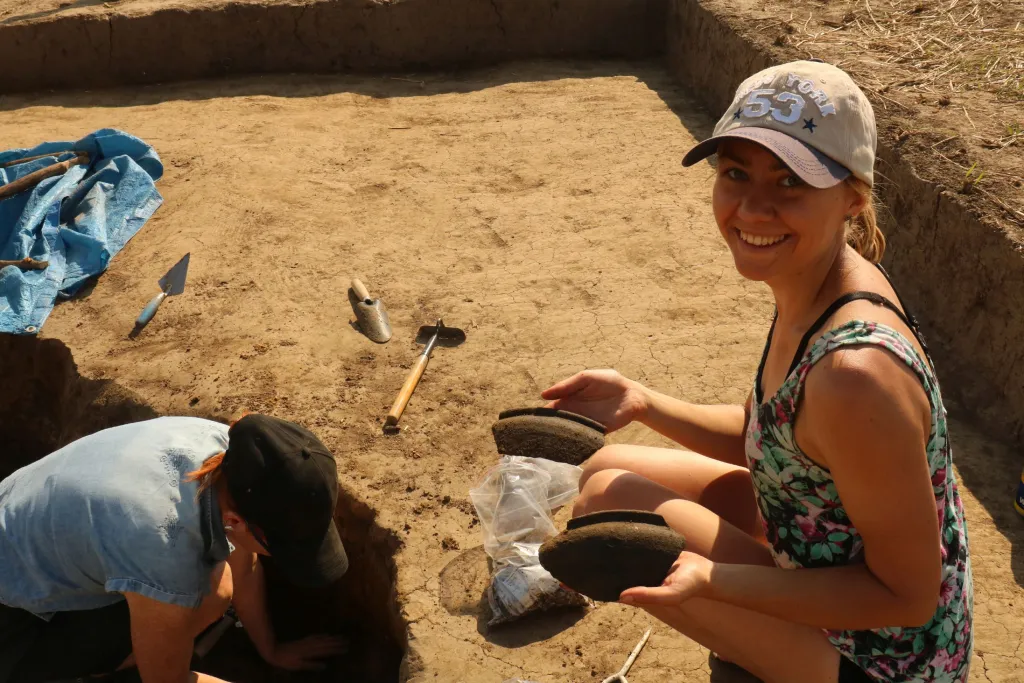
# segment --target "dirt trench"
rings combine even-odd
[[[350,561],[350,571],[337,583],[322,590],[299,589],[285,582],[270,560],[265,562],[270,614],[278,640],[286,641],[317,633],[340,633],[350,641],[348,653],[329,663],[324,672],[292,674],[274,669],[263,663],[242,629],[231,629],[207,656],[192,663],[195,670],[248,683],[283,683],[294,680],[309,683],[390,683],[407,678],[416,668],[416,656],[407,656],[406,626],[397,607],[395,553],[401,544],[396,535],[376,524],[376,511],[341,486],[335,515]],[[0,393],[0,479],[81,437],[108,428],[160,416],[135,394],[109,379],[91,379],[81,376],[69,349],[60,340],[0,335],[0,377],[4,377],[4,392]]]
[[[0,92],[36,90],[44,88],[86,88],[263,73],[419,70],[481,65],[526,58],[642,58],[663,53],[666,0],[321,0],[314,2],[217,2],[186,0],[134,9],[131,2],[95,10],[26,14],[24,20],[9,16],[0,27],[0,63],[18,63],[20,68],[0,71]]]

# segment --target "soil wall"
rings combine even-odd
[[[539,57],[618,58],[652,57],[664,53],[664,21],[668,0],[326,0],[304,4],[227,4],[193,8],[170,8],[139,14],[106,13],[66,15],[0,27],[0,63],[17,64],[18,68],[0,70],[0,93],[55,88],[86,88],[131,83],[149,83],[240,74],[296,72],[380,71],[430,69]]]
[[[741,79],[770,64],[806,56],[791,48],[777,47],[745,25],[741,8],[723,0],[323,0],[306,4],[231,3],[132,13],[117,11],[55,15],[45,19],[0,26],[0,62],[19,66],[0,71],[0,92],[93,87],[272,72],[400,71],[453,67],[541,57],[592,58],[640,58],[667,55],[670,71],[717,117]],[[883,224],[890,245],[885,263],[923,326],[949,397],[999,435],[1017,442],[1024,439],[1024,347],[1015,340],[1024,337],[1024,263],[1022,239],[972,211],[967,197],[915,175],[911,155],[900,149],[898,125],[879,116],[879,168],[887,179],[879,184]]]
[[[883,261],[906,303],[919,320],[944,387],[944,393],[958,409],[971,415],[1000,438],[1015,441],[1024,440],[1024,343],[1024,279],[1024,246],[1020,237],[986,219],[977,217],[958,191],[921,179],[914,171],[914,163],[927,163],[909,158],[900,151],[900,133],[895,123],[879,115],[878,168],[884,176],[876,188],[883,205],[878,214],[889,244]],[[671,72],[716,119],[730,103],[735,89],[746,76],[773,64],[807,57],[794,50],[769,46],[765,37],[750,34],[739,15],[731,15],[725,2],[702,0],[671,0],[667,36],[667,58]]]

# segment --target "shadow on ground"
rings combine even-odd
[[[377,99],[431,96],[474,92],[515,83],[525,84],[565,79],[605,78],[619,76],[634,77],[657,93],[695,136],[700,137],[710,133],[714,123],[702,113],[659,61],[530,60],[487,67],[414,73],[320,75],[303,73],[299,79],[292,75],[267,75],[102,89],[9,95],[0,97],[0,112],[35,106],[73,108],[149,106],[170,101],[196,101],[223,98],[250,97],[313,98],[343,93],[350,93]]]
[[[1013,504],[1023,465],[1020,450],[1012,445],[999,442],[974,430],[960,412],[951,410],[957,416],[950,420],[950,432],[953,444],[953,457],[962,483],[991,516],[993,524],[1011,545],[1010,565],[1015,580],[1019,587],[1024,587],[1024,519],[1016,511]],[[968,536],[970,540],[971,522],[968,518]]]

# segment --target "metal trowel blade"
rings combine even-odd
[[[180,294],[184,291],[185,284],[189,263],[190,253],[186,253],[186,255],[177,263],[160,279],[159,284],[160,288],[167,293],[168,296]]]
[[[392,331],[388,315],[380,299],[361,300],[351,288],[348,295],[356,317],[359,330],[372,341],[378,343],[386,343],[392,338]]]

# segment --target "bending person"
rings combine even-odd
[[[551,406],[589,416],[615,430],[637,420],[682,445],[687,451],[615,445],[602,449],[585,464],[575,515],[610,509],[643,509],[658,512],[689,541],[662,587],[628,589],[619,599],[637,606],[769,683],[818,683],[884,681],[967,683],[972,640],[972,581],[964,514],[955,478],[940,387],[917,325],[879,265],[885,241],[876,224],[872,193],[876,133],[872,106],[846,73],[822,62],[801,61],[766,69],[743,82],[713,135],[686,154],[686,167],[717,152],[712,204],[718,227],[742,276],[769,285],[777,311],[745,406],[697,406],[653,391],[612,371],[586,371],[545,391]]]
[[[34,683],[104,674],[137,665],[143,683],[216,683],[219,679],[189,671],[195,638],[223,615],[232,602],[257,651],[271,664],[286,669],[319,668],[322,659],[340,653],[344,644],[336,637],[316,636],[288,643],[277,643],[266,610],[263,574],[258,556],[270,556],[290,580],[309,586],[329,584],[345,574],[349,562],[332,517],[338,492],[335,458],[312,433],[297,425],[262,415],[246,415],[230,427],[198,418],[165,417],[108,429],[83,438],[9,475],[0,486],[0,683]]]

